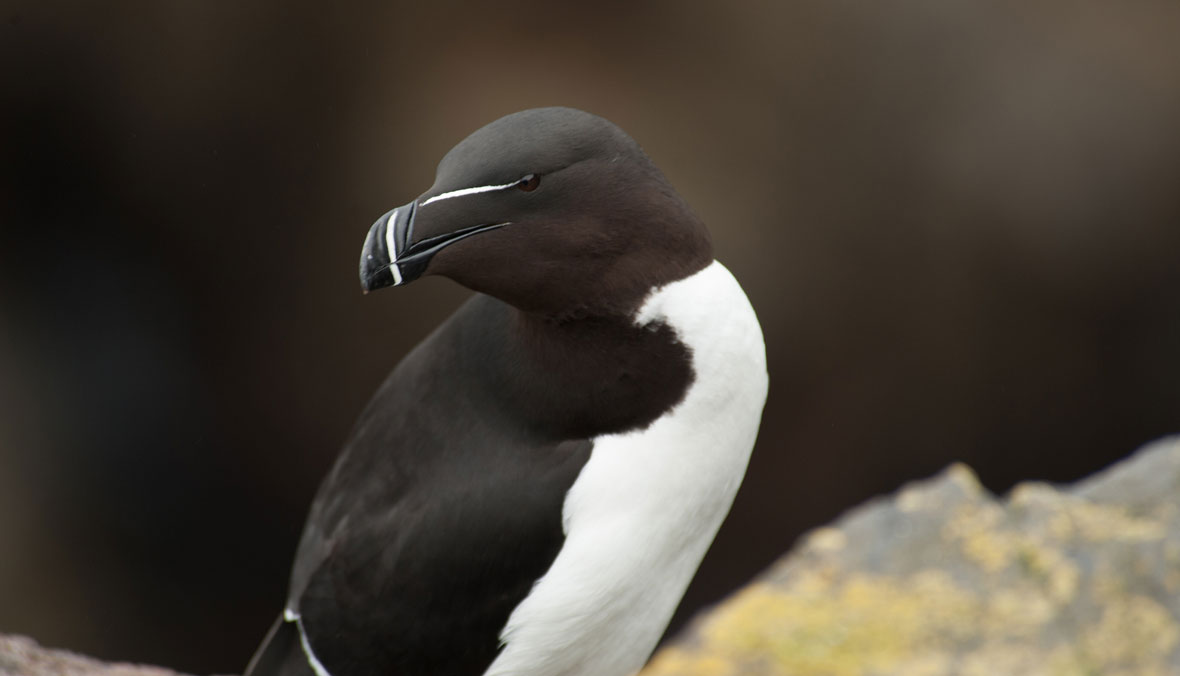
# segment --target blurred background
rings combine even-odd
[[[288,567],[309,501],[361,407],[391,367],[469,293],[441,278],[362,298],[355,269],[363,238],[376,216],[427,189],[441,154],[475,128],[520,108],[558,104],[584,108],[617,122],[640,142],[712,228],[718,255],[743,283],[763,322],[773,385],[746,484],[673,625],[756,575],[804,531],[871,497],[958,460],[968,462],[994,492],[1026,479],[1070,481],[1102,468],[1148,440],[1180,430],[1180,6],[1171,0],[807,1],[507,3],[131,2],[65,4],[4,0],[0,18],[0,629],[101,657],[157,663],[194,673],[239,673],[283,602]]]

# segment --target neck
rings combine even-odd
[[[499,321],[483,323],[483,329],[500,335],[496,359],[483,358],[479,368],[485,369],[502,413],[527,420],[528,427],[556,439],[583,438],[645,427],[680,400],[693,380],[690,353],[668,325],[635,326],[631,314],[595,314],[557,319],[551,316],[524,312],[493,300]]]

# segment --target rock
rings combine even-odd
[[[156,667],[142,666],[120,663],[107,663],[63,651],[44,648],[27,637],[0,635],[0,675],[7,676],[181,676],[172,671]]]
[[[890,499],[878,499],[847,514],[834,525],[813,531],[788,555],[743,590],[694,621],[685,634],[658,653],[642,676],[772,676],[943,675],[1180,674],[1180,436],[1153,443],[1122,463],[1068,488],[1038,483],[1020,484],[1002,501],[985,491],[967,467],[955,464],[933,479],[906,486]]]

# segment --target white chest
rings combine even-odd
[[[696,274],[658,289],[648,298],[635,319],[641,325],[656,321],[668,323],[691,350],[695,378],[683,401],[644,430],[595,438],[590,458],[566,497],[563,513],[566,541],[551,567],[512,614],[500,636],[505,646],[484,676],[627,676],[636,672],[650,655],[728,510],[743,477],[758,428],[767,389],[764,345],[758,321],[743,291],[726,268],[716,261]]]

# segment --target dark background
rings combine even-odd
[[[639,140],[713,230],[718,255],[742,281],[764,324],[772,385],[760,438],[743,491],[677,618],[739,586],[790,546],[796,536],[861,501],[961,459],[998,492],[1023,479],[1073,480],[1180,426],[1180,7],[1175,1],[800,0],[792,2],[405,3],[193,2],[3,3],[0,22],[0,629],[108,658],[152,662],[198,673],[239,671],[281,606],[289,561],[310,497],[363,404],[394,363],[468,293],[440,278],[362,298],[355,269],[362,240],[375,217],[429,187],[437,159],[468,132],[508,112],[540,105],[571,104],[612,118]]]

